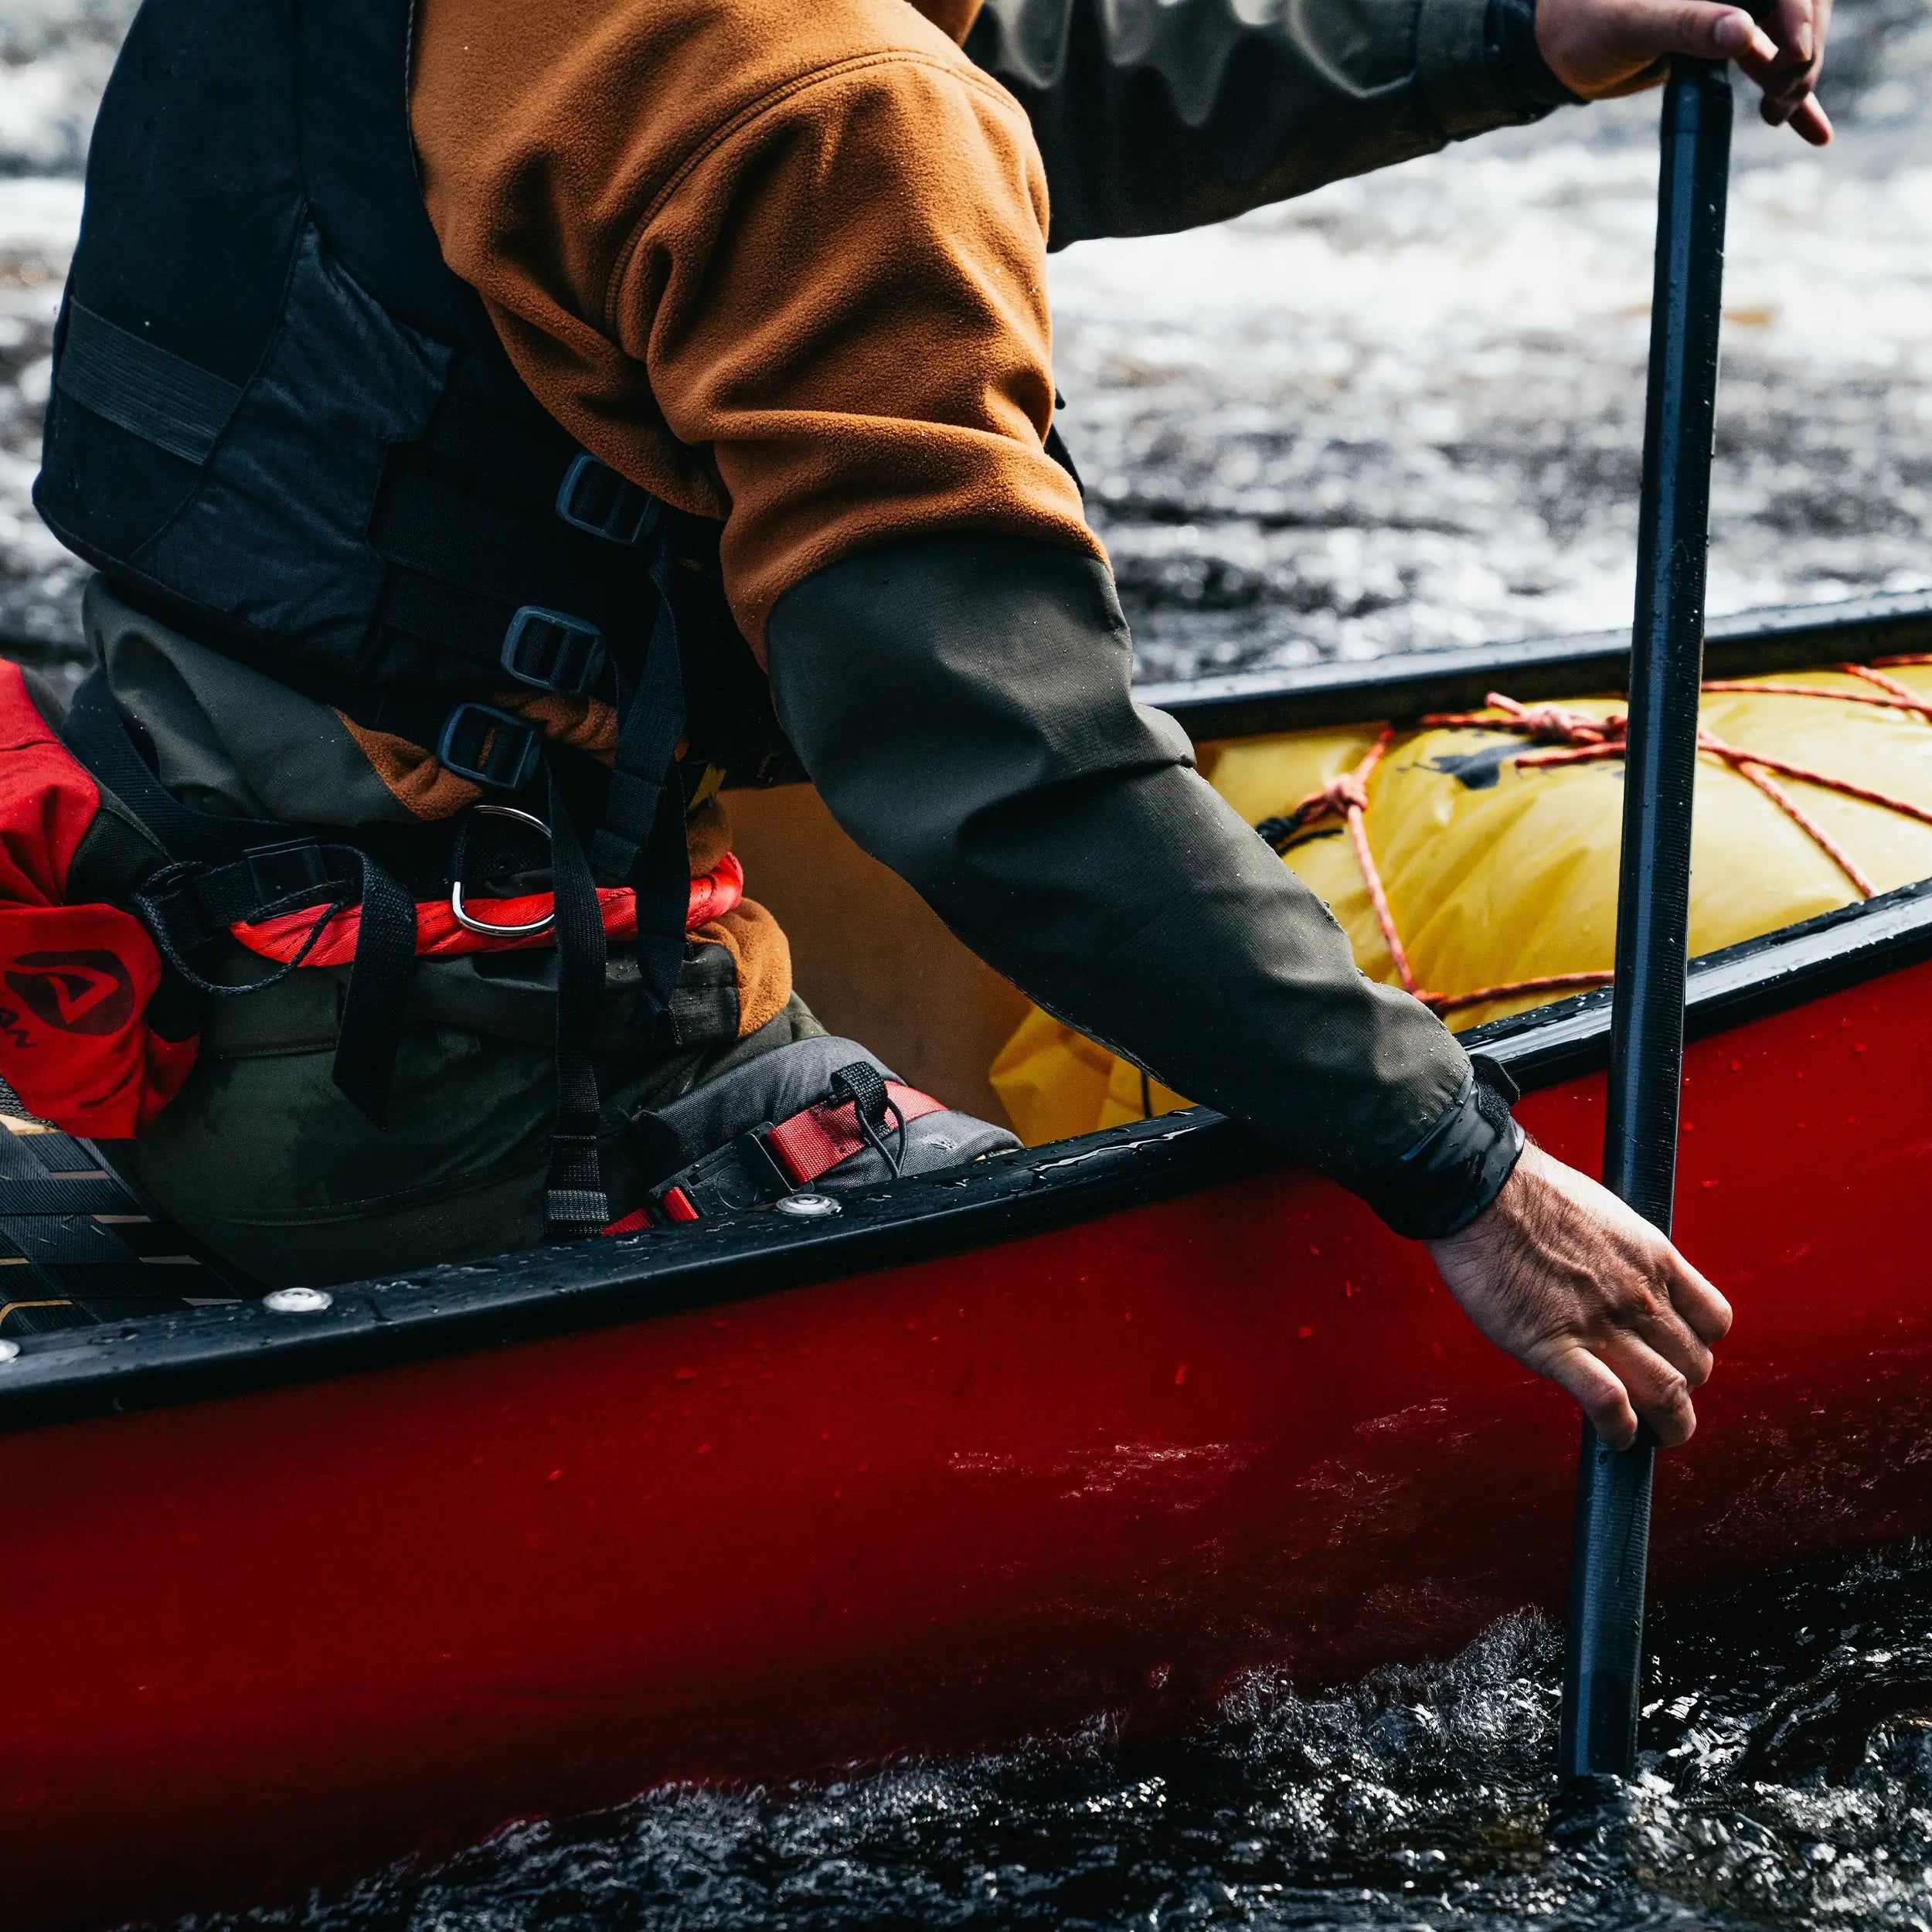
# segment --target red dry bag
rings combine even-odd
[[[162,981],[162,964],[151,936],[134,914],[109,903],[66,903],[70,868],[102,808],[99,786],[43,716],[17,665],[0,662],[0,1073],[29,1113],[75,1134],[107,1139],[133,1138],[181,1090],[196,1058],[199,1038],[165,1039],[148,1023],[148,1008]]]

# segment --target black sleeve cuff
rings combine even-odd
[[[1396,1161],[1344,1182],[1396,1233],[1417,1240],[1439,1239],[1456,1233],[1475,1220],[1495,1199],[1521,1156],[1526,1138],[1509,1110],[1519,1094],[1506,1070],[1485,1056],[1471,1056],[1471,1073],[1459,1094],[1416,1145]]]
[[[1545,63],[1536,35],[1536,0],[1488,0],[1485,22],[1485,43],[1508,94],[1526,120],[1539,119],[1559,106],[1581,104],[1583,99],[1559,80]]]

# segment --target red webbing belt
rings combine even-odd
[[[854,1103],[827,1100],[804,1110],[774,1126],[761,1137],[764,1145],[797,1187],[808,1185],[869,1145],[859,1130]],[[946,1109],[944,1102],[893,1081],[886,1082],[887,1096],[906,1123]],[[662,1196],[663,1215],[672,1222],[685,1222],[700,1219],[698,1210],[681,1189],[672,1186]],[[638,1231],[656,1223],[651,1209],[642,1206],[607,1226],[601,1232],[610,1236]]]
[[[257,923],[240,922],[229,928],[234,938],[259,955],[285,964],[297,958],[311,968],[349,964],[353,960],[360,924],[360,909],[352,906],[327,919],[316,935],[317,911],[301,910]],[[417,954],[436,959],[476,952],[549,948],[556,944],[553,929],[524,936],[479,934],[458,923],[449,901],[419,902],[417,909]],[[735,909],[743,900],[745,875],[736,855],[727,852],[710,872],[691,880],[685,929],[695,930]],[[481,922],[509,927],[533,923],[554,915],[553,896],[547,893],[510,898],[472,899],[465,910]],[[635,896],[630,888],[599,887],[597,894],[607,939],[621,942],[637,937]]]

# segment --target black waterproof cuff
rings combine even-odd
[[[1558,79],[1547,66],[1538,43],[1536,30],[1536,0],[1488,0],[1485,22],[1485,43],[1512,101],[1527,119],[1539,118],[1561,105],[1580,104],[1583,100]]]
[[[1420,1142],[1398,1160],[1345,1182],[1396,1233],[1417,1240],[1439,1239],[1458,1232],[1475,1219],[1495,1199],[1521,1156],[1526,1138],[1509,1111],[1519,1091],[1506,1071],[1498,1063],[1478,1054],[1462,1090]]]

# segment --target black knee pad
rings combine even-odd
[[[876,1187],[896,1177],[926,1175],[1020,1147],[1012,1133],[906,1089],[890,1070],[853,1040],[823,1035],[775,1048],[638,1119],[655,1215],[675,1221],[754,1206],[804,1188],[832,1192]],[[883,1084],[886,1104],[871,1122],[881,1146],[865,1142],[815,1174],[800,1151],[814,1149],[821,1160],[842,1140],[859,1141],[858,1113]]]

